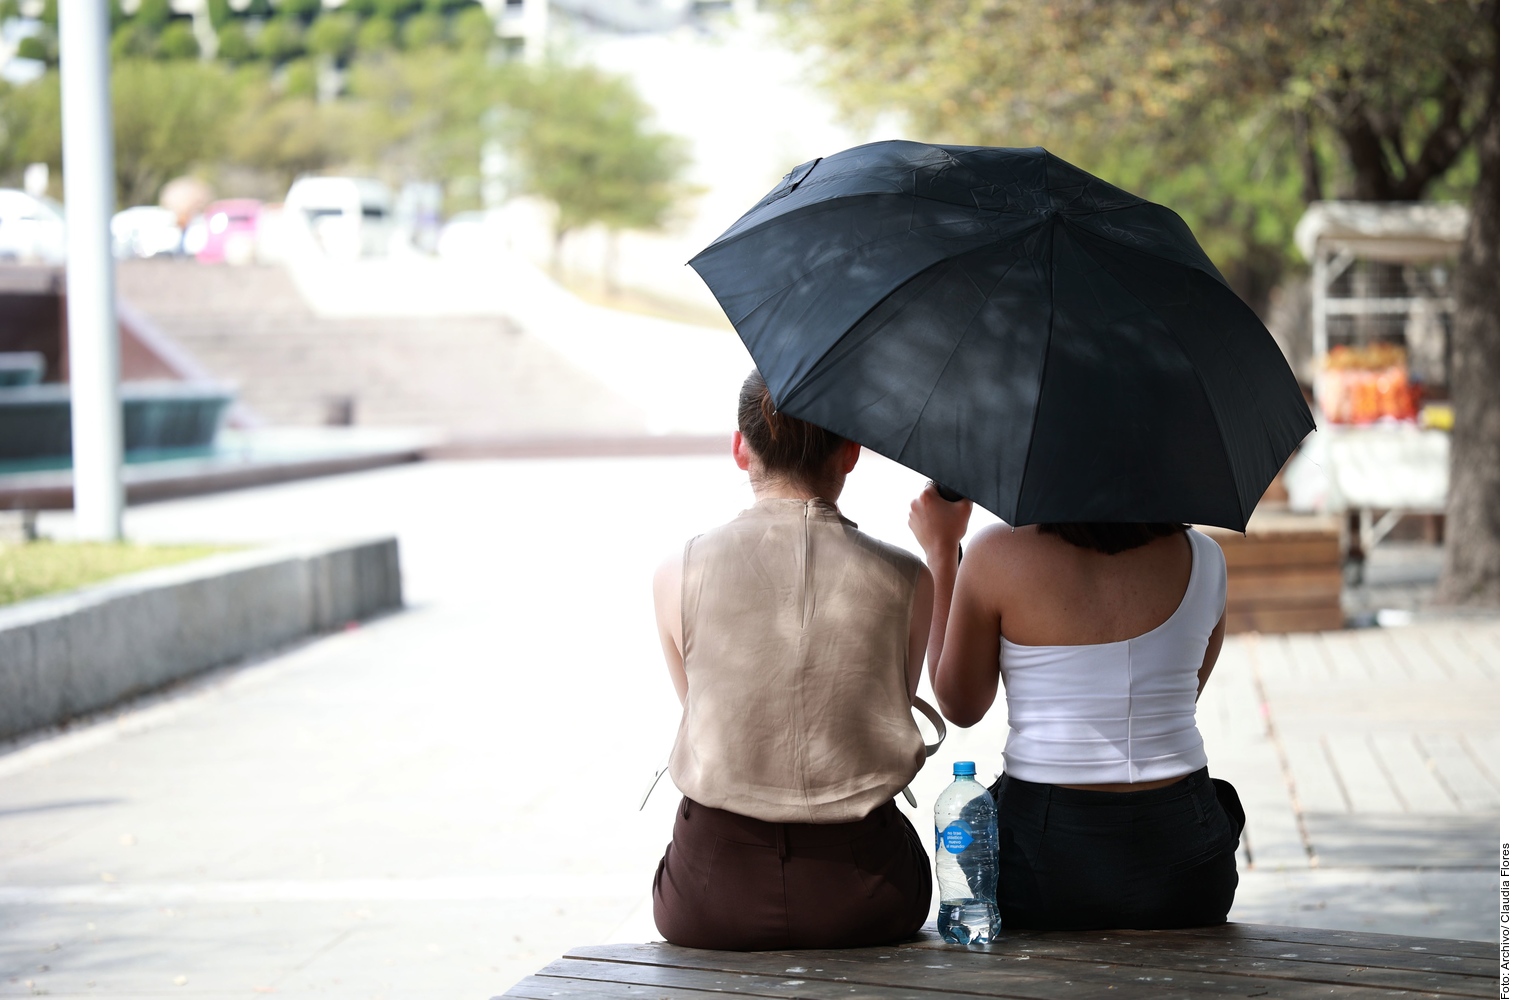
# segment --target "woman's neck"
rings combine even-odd
[[[751,485],[756,500],[783,499],[806,500],[819,498],[835,506],[841,490],[830,490],[818,491],[808,486],[784,479],[762,479],[752,478]]]

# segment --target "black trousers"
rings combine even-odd
[[[991,789],[997,803],[1001,850],[998,900],[1005,929],[1146,929],[1202,926],[1225,922],[1238,884],[1235,853],[1246,817],[1234,787],[1201,769],[1170,786],[1139,792],[1098,792],[1023,781],[1003,774]]]

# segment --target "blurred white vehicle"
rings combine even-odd
[[[158,206],[136,206],[119,211],[111,220],[111,230],[114,255],[118,258],[144,258],[179,252],[182,236],[174,212]]]
[[[497,255],[503,251],[505,244],[495,226],[491,225],[485,214],[481,212],[461,212],[451,217],[442,227],[437,240],[436,251],[441,258],[460,260],[484,258]]]
[[[284,202],[285,219],[304,226],[317,247],[328,256],[345,259],[386,255],[394,232],[393,201],[389,190],[381,181],[365,178],[341,177],[305,177],[294,182]]]
[[[28,263],[63,263],[66,255],[65,226],[62,206],[50,199],[35,197],[20,190],[0,188],[0,259]]]

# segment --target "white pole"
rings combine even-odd
[[[119,348],[114,299],[114,275],[109,228],[114,202],[113,136],[109,84],[107,0],[59,0],[59,28],[63,140],[63,171],[67,232],[67,298],[75,524],[81,539],[118,540],[122,532],[122,419],[119,392]]]

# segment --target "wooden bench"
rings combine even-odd
[[[1228,565],[1228,633],[1250,631],[1270,633],[1340,629],[1344,623],[1341,602],[1342,580],[1341,519],[1331,515],[1298,515],[1260,506],[1250,521],[1246,535],[1220,528],[1200,528],[1221,545]]]
[[[747,953],[693,950],[665,944],[609,945],[581,947],[512,987],[503,997],[543,1000],[621,997],[642,1000],[712,1000],[735,997],[904,1000],[921,996],[1062,1000],[1141,996],[1189,997],[1224,996],[1281,998],[1492,997],[1498,994],[1496,945],[1492,943],[1228,923],[1219,927],[1181,931],[1051,932],[1006,934],[987,949],[945,945],[933,932],[897,946],[850,950]]]

